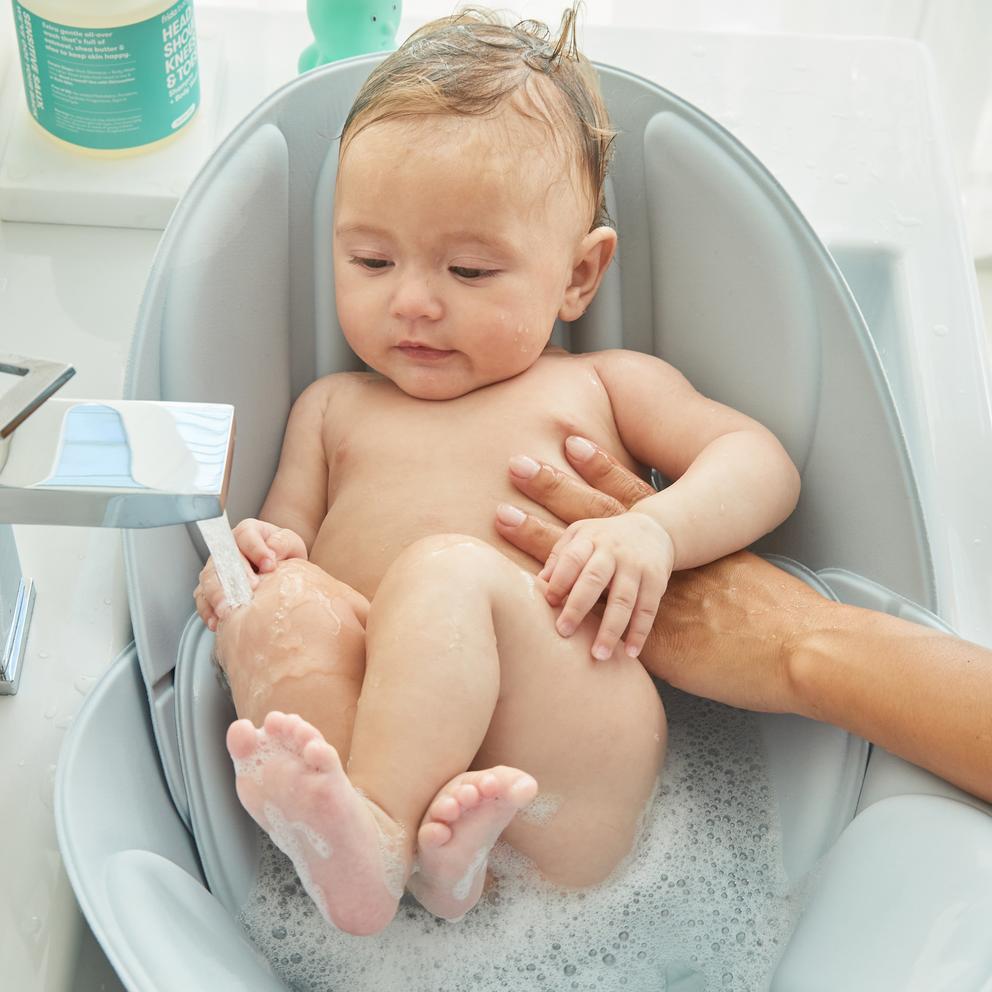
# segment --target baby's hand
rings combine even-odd
[[[294,532],[250,517],[238,524],[233,531],[251,587],[255,588],[259,582],[256,572],[267,572],[273,570],[278,561],[291,558],[308,558],[305,542]],[[211,556],[202,570],[193,595],[198,614],[209,629],[215,632],[219,620],[224,619],[228,614],[230,609],[226,602],[224,593]]]
[[[278,561],[293,558],[300,558],[307,560],[308,554],[305,542],[296,532],[258,519],[246,518],[232,529],[239,549],[255,571],[260,573],[273,571]]]
[[[548,581],[547,600],[555,607],[567,597],[556,627],[562,636],[570,636],[609,585],[609,594],[592,652],[598,660],[609,658],[626,630],[626,653],[633,657],[638,655],[652,627],[674,563],[674,546],[668,532],[649,515],[634,510],[611,518],[581,520],[570,525],[551,551],[539,577]]]

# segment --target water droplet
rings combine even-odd
[[[103,599],[104,604],[108,606],[112,604],[112,600],[109,598],[104,598],[104,601]]]
[[[945,337],[949,335],[949,329],[947,325],[941,324],[935,324],[933,328],[934,334],[939,337]]]
[[[40,651],[38,656],[42,659],[46,659],[50,657],[49,653],[46,651]]]
[[[845,173],[836,173],[833,177],[834,182],[838,184],[845,185],[850,182],[850,176]]]
[[[576,972],[576,966],[573,964],[568,964],[563,969],[565,975],[574,975]]]
[[[615,964],[616,960],[615,956],[611,953],[606,953],[608,954],[603,955],[602,960],[604,964],[611,965]]]
[[[44,717],[47,719],[52,719],[55,715],[58,709],[57,704],[50,704],[44,712]]]
[[[272,934],[273,938],[282,940],[286,938],[287,934],[286,928],[282,926],[278,926],[272,929]]]

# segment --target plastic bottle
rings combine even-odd
[[[195,115],[199,102],[199,78],[193,0],[12,0],[26,98],[30,115],[43,130],[61,142],[100,154],[113,155],[156,147],[180,131]]]

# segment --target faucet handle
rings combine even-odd
[[[75,374],[75,369],[69,365],[46,360],[13,355],[0,355],[0,373],[20,377],[19,381],[0,393],[0,440],[6,439],[23,421],[60,388]]]

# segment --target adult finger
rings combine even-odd
[[[579,436],[569,436],[565,443],[565,452],[569,462],[586,482],[620,506],[612,515],[622,512],[655,491],[652,486],[620,463],[610,454],[587,439]]]
[[[551,524],[521,510],[512,504],[498,504],[496,511],[495,528],[498,533],[516,547],[537,560],[542,562],[546,560],[551,550],[560,538],[564,530],[561,525]]]
[[[514,456],[509,463],[510,479],[518,490],[568,524],[581,519],[600,518],[619,515],[625,511],[626,506],[610,496],[591,488],[569,474],[545,463],[540,463],[527,456]]]

